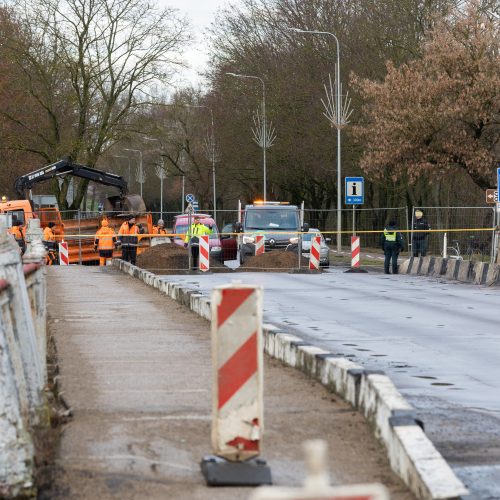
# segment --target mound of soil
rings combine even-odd
[[[147,249],[137,257],[137,266],[157,274],[178,274],[189,271],[189,261],[188,250],[183,247],[171,243],[167,243],[154,246]],[[210,259],[210,271],[215,272],[231,271],[230,269],[214,259]]]
[[[297,253],[290,251],[283,251],[276,250],[256,256],[253,256],[247,259],[243,265],[238,268],[238,270],[243,271],[279,272],[287,272],[298,269],[298,258]],[[301,269],[308,269],[309,263],[308,259],[301,257],[300,265]]]

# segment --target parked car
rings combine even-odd
[[[236,235],[227,233],[235,233],[234,223],[230,223],[225,225],[222,229],[220,237],[221,243],[223,260],[236,260],[237,258],[238,243]]]
[[[321,236],[320,247],[320,266],[325,267],[329,267],[330,263],[329,252],[329,247],[327,243],[331,241],[330,237],[325,240],[325,239],[321,232],[316,228],[310,228],[308,232],[302,235],[302,255],[307,258],[310,256],[311,242],[312,237],[317,236]]]
[[[215,221],[210,215],[199,213],[194,214],[201,218],[201,223],[208,227],[212,226],[212,234],[210,234],[209,243],[211,257],[220,261],[223,262],[223,258],[220,238],[218,229]],[[184,238],[188,228],[189,215],[185,214],[176,215],[173,229],[174,237],[174,243],[181,246],[184,246]]]

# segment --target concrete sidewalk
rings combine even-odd
[[[209,324],[186,309],[147,286],[111,268],[68,267],[48,267],[48,305],[50,331],[55,336],[60,368],[60,387],[74,412],[74,419],[64,428],[52,486],[40,493],[40,499],[119,499],[246,499],[250,489],[207,488],[199,469],[199,459],[210,452],[210,386],[211,380]],[[392,499],[414,498],[390,469],[384,452],[359,414],[320,386],[294,370],[267,360],[265,375],[265,416],[264,455],[271,467],[275,484],[300,485],[303,475],[301,443],[304,439],[321,437],[329,442],[332,483],[381,482],[390,488]]]

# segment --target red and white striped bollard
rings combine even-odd
[[[210,256],[209,239],[209,235],[203,235],[199,237],[199,270],[203,272],[209,271],[210,265]]]
[[[65,265],[65,266],[69,265],[69,256],[68,243],[63,241],[62,240],[59,244],[59,265]]]
[[[360,266],[360,237],[358,236],[351,236],[351,267],[354,268],[359,268]]]
[[[321,236],[313,236],[311,239],[311,243],[309,263],[309,270],[320,270],[320,258]]]
[[[265,253],[265,236],[263,235],[256,235],[255,240],[255,255],[261,255]]]
[[[212,408],[212,444],[214,456],[204,457],[201,464],[202,471],[208,484],[214,486],[271,484],[270,470],[262,460],[252,460],[260,454],[262,444],[263,422],[263,363],[262,322],[263,292],[261,286],[234,284],[213,288],[211,303],[212,319],[212,359],[213,381]]]

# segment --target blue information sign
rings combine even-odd
[[[191,203],[195,201],[195,196],[192,194],[187,194],[185,198],[188,203]]]
[[[497,192],[500,193],[500,167],[498,167],[497,170]]]
[[[345,177],[345,205],[359,205],[364,203],[364,177]]]

